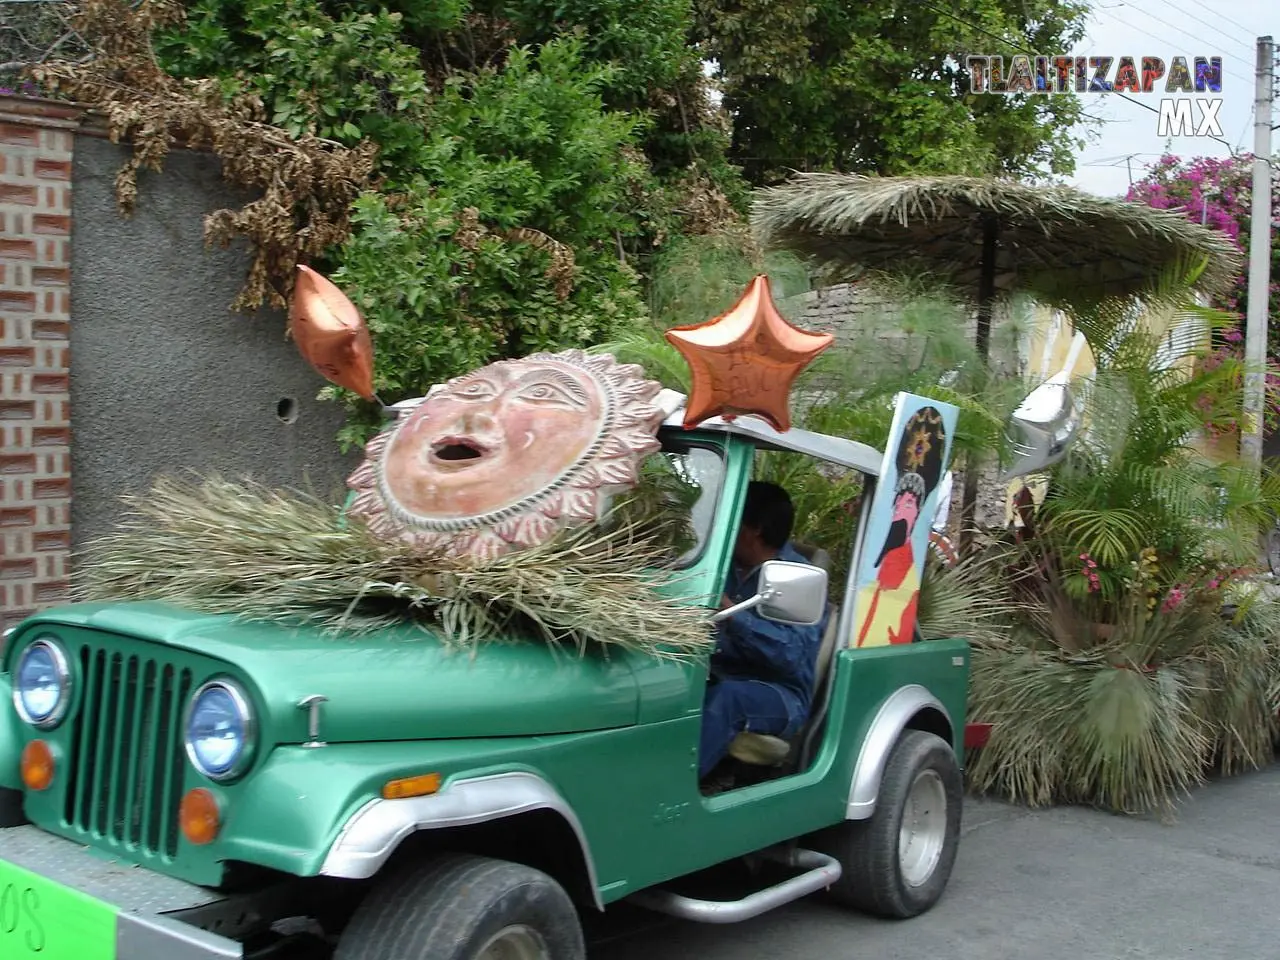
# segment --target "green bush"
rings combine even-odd
[[[1102,631],[1089,622],[1059,622],[1055,627],[1025,622],[1004,642],[980,644],[974,651],[970,694],[972,719],[994,724],[990,739],[969,765],[972,787],[1036,806],[1059,802],[1084,803],[1122,812],[1171,811],[1176,801],[1215,768],[1227,774],[1260,767],[1271,761],[1280,704],[1275,683],[1280,676],[1280,604],[1262,599],[1228,619],[1211,597],[1149,611],[1142,597],[1130,597],[1119,622]]]
[[[641,5],[581,3],[553,7],[535,0],[476,0],[332,3],[327,0],[195,0],[182,20],[155,31],[157,59],[172,76],[217,81],[230,104],[261,103],[261,118],[293,137],[316,136],[342,144],[377,143],[376,178],[355,203],[349,236],[315,265],[333,277],[362,309],[373,336],[378,399],[392,403],[484,363],[537,350],[589,345],[624,334],[646,318],[644,274],[665,242],[738,218],[734,203],[745,196],[737,174],[723,162],[725,131],[706,97],[697,54],[684,43],[690,12],[686,0]],[[378,409],[330,387],[323,394],[347,403],[351,416],[339,439],[345,447],[364,440],[380,419]],[[286,252],[271,262],[277,271],[292,269]],[[269,278],[286,290],[289,276]]]
[[[340,252],[333,278],[365,313],[376,347],[376,387],[385,403],[424,393],[430,385],[496,359],[540,350],[592,344],[642,322],[646,313],[638,275],[616,254],[616,237],[640,234],[644,226],[625,204],[630,193],[643,186],[648,170],[633,144],[640,125],[631,117],[602,111],[598,91],[606,71],[582,66],[579,41],[567,39],[545,44],[538,53],[514,50],[502,70],[491,69],[447,85],[433,107],[435,120],[419,150],[415,173],[396,194],[368,193],[357,202],[354,234]],[[366,438],[374,417],[350,422],[341,437],[347,444]]]

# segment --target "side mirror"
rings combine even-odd
[[[743,610],[759,607],[761,615],[768,619],[793,625],[806,626],[819,623],[826,611],[828,582],[828,574],[822,568],[808,564],[771,559],[763,564],[759,578],[758,594],[719,613],[712,619],[717,622]]]
[[[1014,463],[1002,476],[1003,481],[1038,472],[1059,461],[1065,456],[1080,427],[1081,419],[1067,373],[1063,371],[1041,384],[1026,397],[1011,416],[1006,435],[1012,445],[1015,458]]]

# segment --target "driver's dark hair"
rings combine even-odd
[[[790,537],[794,521],[794,508],[788,492],[779,485],[764,481],[750,481],[748,488],[742,518],[743,525],[757,529],[764,543],[771,548],[780,549]]]

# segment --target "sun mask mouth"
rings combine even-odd
[[[441,439],[431,444],[431,457],[438,462],[461,464],[482,459],[489,451],[484,445],[469,437],[450,436]]]

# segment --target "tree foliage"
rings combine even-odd
[[[396,194],[368,193],[356,203],[356,230],[341,252],[341,267],[333,275],[366,314],[378,353],[377,389],[396,398],[420,394],[432,383],[500,357],[521,355],[538,349],[594,343],[643,320],[646,313],[637,274],[618,256],[615,238],[638,236],[644,225],[627,203],[633,191],[644,189],[647,173],[642,154],[634,148],[635,119],[599,109],[598,71],[582,71],[576,39],[545,44],[536,58],[526,50],[516,50],[502,71],[489,68],[466,85],[448,85],[436,101],[438,123],[426,134],[412,178]],[[354,423],[345,435],[356,440],[364,431]]]
[[[1075,96],[999,96],[970,94],[967,55],[1058,54],[1083,37],[1088,5],[1077,0],[964,0],[943,5],[899,3],[895,0],[854,3],[830,0],[697,0],[697,37],[709,59],[715,60],[734,127],[731,155],[754,184],[777,182],[791,170],[831,169],[892,175],[913,172],[983,174],[1070,173],[1079,141],[1063,133],[1084,114]]]
[[[677,275],[662,276],[687,240],[714,234],[722,244],[751,246],[742,222],[749,184],[733,164],[772,149],[775,160],[748,169],[758,181],[799,149],[804,163],[882,169],[1017,169],[1058,163],[1054,124],[1072,120],[1073,98],[1057,98],[1053,107],[957,94],[962,78],[947,55],[985,47],[963,22],[1049,47],[1070,38],[1075,5],[1037,0],[1034,22],[1008,0],[989,0],[948,19],[922,8],[900,15],[880,6],[716,6],[697,0],[190,0],[76,0],[74,24],[86,56],[39,65],[41,88],[104,109],[113,135],[134,145],[119,183],[123,209],[133,203],[138,169],[159,169],[173,144],[211,145],[230,181],[260,194],[240,209],[219,211],[205,222],[210,241],[248,240],[257,255],[237,307],[281,306],[291,294],[295,264],[307,261],[338,280],[364,311],[374,337],[378,396],[390,403],[487,361],[540,348],[581,346],[623,336],[648,313],[662,321],[699,304],[697,291],[666,296]],[[356,415],[344,438],[358,441],[379,412],[332,388]],[[706,56],[719,58],[732,110],[721,109],[703,71]]]
[[[646,315],[641,272],[669,237],[707,231],[738,218],[731,196],[715,182],[734,179],[723,161],[724,134],[704,93],[695,55],[682,45],[687,12],[679,3],[615,9],[584,3],[555,13],[534,3],[342,3],[320,0],[152,0],[83,0],[76,22],[94,53],[86,63],[48,62],[34,71],[47,89],[105,109],[113,136],[133,141],[133,157],[121,178],[123,208],[132,204],[137,169],[159,169],[173,144],[212,145],[229,180],[268,193],[238,210],[220,211],[205,226],[210,239],[248,238],[258,254],[237,306],[282,305],[291,293],[295,263],[310,262],[337,278],[363,309],[375,340],[377,390],[385,403],[425,392],[431,384],[497,358],[538,349],[585,345],[616,334]],[[314,189],[317,177],[295,177],[261,148],[268,133],[280,141],[280,153],[357,160],[336,203]],[[356,414],[343,439],[357,442],[377,417],[377,410],[333,389]]]

